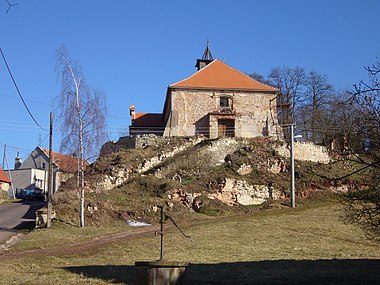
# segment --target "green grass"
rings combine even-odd
[[[165,248],[164,255],[166,259],[193,262],[192,266],[188,268],[186,284],[252,284],[256,280],[257,284],[291,284],[307,283],[332,284],[363,283],[370,284],[376,280],[380,269],[380,248],[378,244],[366,240],[360,230],[350,225],[343,224],[339,218],[341,213],[339,206],[333,203],[316,203],[302,206],[295,209],[287,208],[228,218],[209,218],[195,226],[183,225],[178,221],[184,232],[193,238],[194,244],[183,237],[180,232],[173,227],[168,228],[168,232],[165,236]],[[0,255],[0,284],[134,284],[134,261],[155,260],[159,258],[159,238],[149,234],[82,252],[49,256],[20,256],[8,259],[4,258]],[[98,232],[90,228],[80,229],[65,225],[61,225],[50,230],[41,230],[31,233],[11,251],[16,252],[35,247],[38,242],[54,249],[55,244],[69,243],[93,238]],[[102,235],[116,231],[135,230],[124,227],[109,229],[105,226],[98,234]]]

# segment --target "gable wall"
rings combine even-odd
[[[31,155],[28,156],[22,164],[21,163],[20,169],[27,169],[31,168],[42,169],[47,170],[48,168],[49,162],[45,154],[43,154],[37,147],[36,149],[32,151]]]
[[[229,118],[235,117],[235,137],[253,137],[267,135],[272,136],[276,136],[277,119],[275,115],[275,105],[274,94],[259,92],[225,91],[199,90],[172,90],[172,110],[171,115],[168,120],[164,135],[167,136],[191,136],[203,134],[211,138],[217,137],[218,127],[217,122],[218,116],[213,115],[209,116],[209,112],[218,112],[220,108],[219,101],[220,96],[227,96],[232,98],[233,111],[236,115],[228,115]]]

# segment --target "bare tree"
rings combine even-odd
[[[322,120],[324,109],[327,103],[330,99],[334,92],[334,88],[328,81],[328,77],[317,72],[311,71],[306,78],[305,84],[305,88],[304,101],[301,112],[304,126],[304,129],[310,130],[306,136],[307,140],[310,136],[312,142],[317,143],[321,143],[322,138],[320,129],[323,125],[323,120]]]
[[[252,73],[248,73],[247,75],[257,81],[264,84],[269,85],[270,85],[271,87],[272,83],[269,79],[267,79],[261,74],[254,72]]]
[[[272,68],[268,77],[271,79],[272,84],[278,88],[281,92],[280,103],[289,104],[290,106],[288,113],[288,117],[286,119],[286,123],[294,122],[294,115],[298,106],[302,103],[302,90],[305,83],[305,72],[303,68],[299,67],[292,68],[288,67],[278,67]]]
[[[328,100],[325,107],[320,112],[319,123],[325,145],[329,150],[338,152],[347,151],[357,143],[356,136],[355,134],[358,130],[358,105],[353,102],[349,102],[350,95],[348,91],[341,91],[333,94]]]
[[[367,189],[358,189],[341,196],[341,200],[345,207],[345,217],[346,221],[357,225],[365,231],[368,237],[380,241],[380,143],[380,82],[379,78],[380,70],[380,63],[378,60],[372,67],[365,67],[369,75],[369,83],[361,81],[355,88],[350,101],[352,104],[356,104],[358,112],[356,123],[357,127],[355,134],[357,143],[352,148],[352,152],[363,166],[362,169],[366,170],[368,178]]]
[[[80,226],[84,227],[84,192],[85,187],[84,172],[84,166],[86,159],[93,157],[94,153],[99,150],[101,146],[106,140],[106,106],[103,92],[91,89],[87,84],[82,68],[77,61],[70,57],[64,45],[57,50],[57,61],[56,70],[61,83],[61,91],[58,102],[58,116],[62,134],[61,151],[72,154],[76,154],[78,158],[78,177],[80,192]]]
[[[377,61],[373,66],[364,68],[368,71],[369,79],[368,83],[362,81],[357,85],[355,87],[355,92],[353,95],[353,100],[359,107],[360,117],[361,131],[358,135],[363,141],[367,141],[370,146],[368,147],[370,151],[366,151],[369,153],[376,159],[380,159],[380,81],[379,77],[380,73],[380,61]]]
[[[278,115],[280,124],[288,124],[297,122],[299,108],[302,103],[302,98],[305,81],[305,72],[303,68],[299,67],[289,68],[291,67],[275,67],[277,68],[272,68],[270,74],[267,76],[271,79],[271,84],[280,90],[281,92],[277,99],[278,111],[279,109]],[[285,137],[289,139],[290,135],[288,132],[290,131],[289,128],[284,128]]]

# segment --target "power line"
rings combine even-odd
[[[7,123],[5,124],[12,123],[18,123],[26,125],[30,125],[30,121],[28,119],[27,121],[25,120],[9,119],[4,119],[0,118],[0,123]],[[41,125],[47,125],[48,127],[48,123],[45,123]]]
[[[49,135],[49,132],[39,143],[39,144],[41,147],[42,143],[46,140]]]
[[[0,127],[0,130],[4,131],[17,132],[19,133],[20,131],[25,132],[29,132],[36,133],[39,129],[36,127],[33,128],[35,129],[27,128],[18,128],[16,129],[9,127],[4,128]]]
[[[126,117],[115,115],[109,114],[108,117],[110,117],[122,119],[130,120],[132,118],[130,116]]]
[[[28,151],[26,152],[31,152],[32,150],[22,148],[14,146],[7,145],[6,144],[7,148],[12,148],[17,150]]]
[[[32,127],[36,128],[37,126],[29,123],[31,122],[21,121],[14,121],[0,120],[1,126],[5,126],[20,127]]]
[[[28,100],[29,103],[31,103],[43,105],[49,106],[52,104],[48,103],[45,103],[37,101],[32,100]],[[0,94],[0,97],[4,97],[13,99],[17,99],[18,98],[14,96],[4,95]]]
[[[47,131],[47,130],[40,126],[40,125],[36,120],[29,109],[24,100],[18,87],[10,69],[4,54],[1,48],[0,47],[0,51],[3,59],[8,71],[10,76],[17,91],[17,92],[21,99],[26,109],[33,120],[36,124],[38,126],[42,129],[42,130]]]

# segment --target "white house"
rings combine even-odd
[[[40,191],[45,194],[48,189],[48,179],[49,157],[49,151],[38,146],[37,146],[25,160],[23,163],[18,156],[15,161],[15,169],[10,171],[14,187],[19,195],[25,190]],[[52,152],[53,160],[53,191],[56,192],[62,182],[66,181],[78,172],[78,158],[60,153],[56,152]],[[85,161],[85,166],[89,165],[87,161]]]

